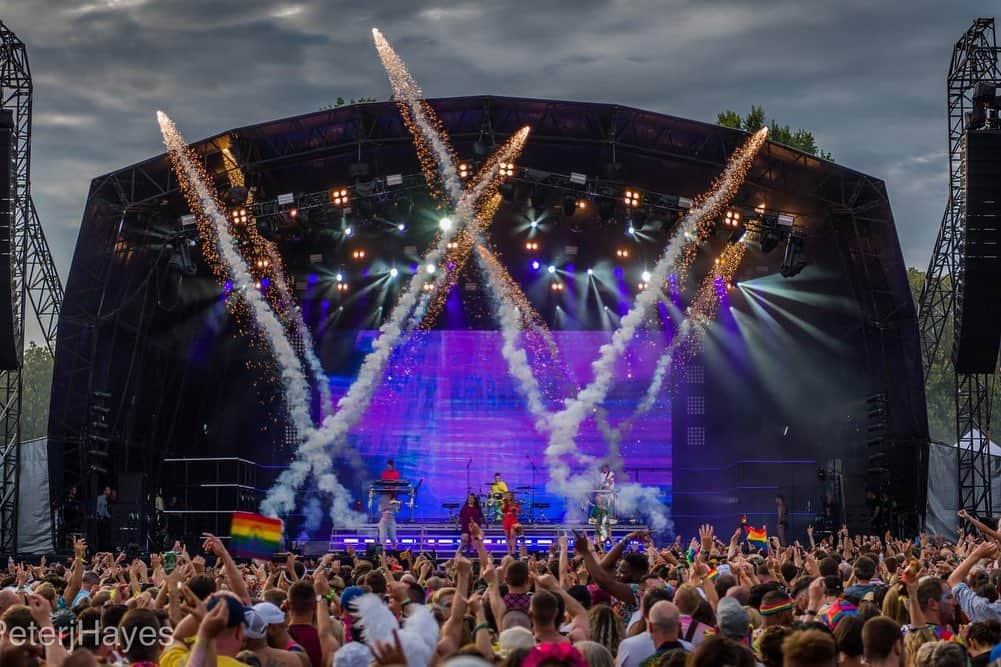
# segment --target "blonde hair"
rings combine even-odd
[[[904,655],[906,667],[914,667],[919,664],[917,661],[918,654],[922,646],[928,643],[939,641],[932,627],[923,627],[908,632],[904,637]]]

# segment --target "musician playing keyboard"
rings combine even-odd
[[[386,462],[385,469],[381,472],[380,481],[385,482],[396,482],[400,481],[400,473],[395,467],[393,459],[388,459]]]

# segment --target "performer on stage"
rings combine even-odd
[[[493,481],[490,485],[490,493],[487,504],[487,517],[490,522],[498,521],[502,521],[502,513],[501,509],[503,500],[509,489],[506,483],[501,477],[501,473],[495,472]]]
[[[380,520],[378,524],[379,542],[384,548],[388,539],[390,543],[390,547],[394,549],[397,548],[397,537],[395,516],[400,507],[401,503],[393,494],[384,494],[380,496],[379,504]]]
[[[500,472],[495,472],[493,481],[490,486],[490,493],[493,495],[498,496],[498,499],[502,498],[504,494],[508,493],[509,489],[507,485],[503,480]]]
[[[608,464],[605,464],[600,467],[601,477],[600,488],[608,493],[600,494],[602,497],[602,504],[604,511],[606,520],[610,526],[614,517],[615,499],[615,474]]]
[[[602,475],[601,482],[601,489],[614,490],[615,486],[615,474],[608,464],[603,464],[600,469]]]
[[[459,516],[461,535],[461,547],[463,551],[471,550],[470,533],[470,528],[473,523],[482,527],[485,522],[479,500],[475,494],[469,493],[465,504],[460,511]]]
[[[603,545],[607,542],[611,540],[611,521],[609,505],[610,494],[599,492],[594,494],[593,505],[589,522],[595,524],[596,538],[596,542]]]
[[[784,498],[780,493],[775,496],[776,512],[777,534],[780,544],[786,546],[786,531],[788,527],[788,510],[785,503]]]
[[[393,459],[388,459],[386,462],[386,468],[381,472],[380,480],[384,482],[394,482],[400,480],[400,473],[395,467]]]
[[[521,508],[513,493],[509,491],[505,496],[502,504],[503,522],[502,524],[506,540],[508,556],[516,554],[516,547],[517,537],[521,535],[522,529],[519,519]]]

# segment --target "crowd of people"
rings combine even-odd
[[[724,542],[708,524],[690,541],[657,546],[647,531],[637,530],[609,548],[578,532],[559,538],[548,553],[490,556],[475,521],[469,525],[472,554],[380,553],[368,559],[352,550],[311,559],[288,554],[266,562],[235,560],[222,539],[210,534],[193,554],[177,543],[171,553],[128,560],[123,553],[89,552],[85,540],[74,540],[74,556],[65,562],[10,563],[0,582],[0,666],[90,667],[101,664],[177,667],[366,667],[370,665],[560,667],[763,666],[957,666],[1001,664],[1001,568],[997,567],[1001,531],[960,513],[973,530],[954,541],[924,535],[912,540],[849,533],[846,528],[815,542],[783,544],[773,536],[766,548],[755,548],[739,528]]]

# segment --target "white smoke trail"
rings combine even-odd
[[[248,307],[280,369],[282,391],[291,420],[300,438],[311,432],[313,427],[309,413],[309,391],[300,360],[286,337],[284,328],[258,289],[246,263],[238,250],[238,245],[229,228],[229,223],[204,179],[197,164],[193,161],[184,138],[164,112],[158,111],[157,116],[164,142],[173,160],[177,174],[190,204],[212,223],[219,257],[227,269],[235,289]],[[348,509],[351,497],[335,477],[327,482],[328,490],[338,501],[334,503]],[[262,510],[274,514],[274,505],[262,505]],[[294,491],[291,499],[282,497],[283,502],[294,506]]]
[[[460,224],[443,227],[435,247],[424,258],[383,325],[370,353],[365,357],[357,377],[347,392],[338,402],[336,412],[324,419],[322,425],[312,432],[297,452],[296,463],[281,474],[273,487],[268,492],[265,502],[281,514],[293,510],[295,490],[302,486],[311,470],[318,479],[318,485],[321,491],[336,489],[337,482],[331,471],[334,465],[333,456],[342,453],[348,432],[364,414],[379,383],[392,353],[403,337],[405,321],[418,302],[424,285],[431,276],[422,267],[428,264],[438,266],[447,254],[448,244],[459,230]],[[475,204],[491,186],[498,174],[501,162],[511,160],[520,150],[528,136],[529,128],[523,128],[504,151],[499,152],[484,171],[483,178],[460,200],[456,210],[458,221],[467,223],[475,217]],[[428,142],[447,151],[444,142]],[[340,510],[336,501],[331,514]]]
[[[453,155],[432,122],[426,117],[422,106],[423,94],[401,60],[378,30],[373,29],[377,50],[390,77],[396,98],[407,105],[417,130],[430,148],[440,172],[446,191],[453,202],[460,202],[456,209],[462,210],[463,195]],[[545,409],[537,382],[532,373],[525,353],[518,343],[521,332],[521,319],[513,305],[511,294],[504,295],[506,283],[495,275],[490,275],[491,264],[483,261],[483,253],[476,253],[481,266],[490,276],[487,285],[495,302],[500,308],[499,316],[504,342],[502,351],[511,373],[519,383],[519,387],[539,427],[552,428],[557,426]],[[611,367],[645,314],[645,310],[635,317],[636,322],[623,322],[631,326],[621,343],[615,346],[613,355],[606,355],[602,365],[595,364],[595,373],[607,366],[610,376]],[[475,245],[483,247],[483,241],[472,215],[459,215],[473,233]],[[576,416],[573,406],[587,407],[588,400],[581,402],[579,397],[560,414],[573,414],[578,428],[585,415]],[[566,487],[565,481],[570,470],[560,461],[567,471],[550,469],[550,474],[564,481],[559,486]],[[653,502],[648,514],[663,516],[666,508]],[[573,440],[578,429],[564,429],[569,434],[570,450],[574,449]],[[607,385],[600,396],[594,392],[596,399],[591,405],[597,404],[607,392]],[[568,494],[566,488],[562,488],[563,493],[577,499],[585,496],[578,493]],[[586,388],[581,392],[587,400],[590,396]],[[628,497],[647,497],[637,493]],[[552,461],[555,457],[547,456],[547,461]],[[655,523],[662,522],[654,518]]]
[[[285,312],[291,320],[292,328],[292,334],[300,341],[304,359],[320,395],[321,411],[321,419],[331,414],[333,406],[331,393],[328,379],[315,350],[315,343],[311,333],[303,318],[297,302],[289,291],[285,279],[282,261],[273,243],[266,241],[267,254],[275,275],[275,282],[281,298],[286,305]]]
[[[581,424],[606,397],[611,386],[615,364],[658,299],[660,292],[656,288],[639,292],[631,309],[621,320],[619,328],[614,331],[611,341],[600,348],[598,357],[592,365],[593,379],[576,397],[567,401],[565,407],[551,418],[552,430],[546,452],[546,458],[550,474],[550,488],[556,492],[569,496],[579,485],[571,483],[571,469],[561,457],[576,452],[575,440]],[[722,174],[708,194],[697,201],[682,220],[677,231],[651,272],[650,285],[660,285],[664,283],[687,243],[697,238],[699,225],[705,220],[714,217],[730,200],[742,182],[754,158],[767,136],[767,129],[763,128],[749,139],[731,158]]]

